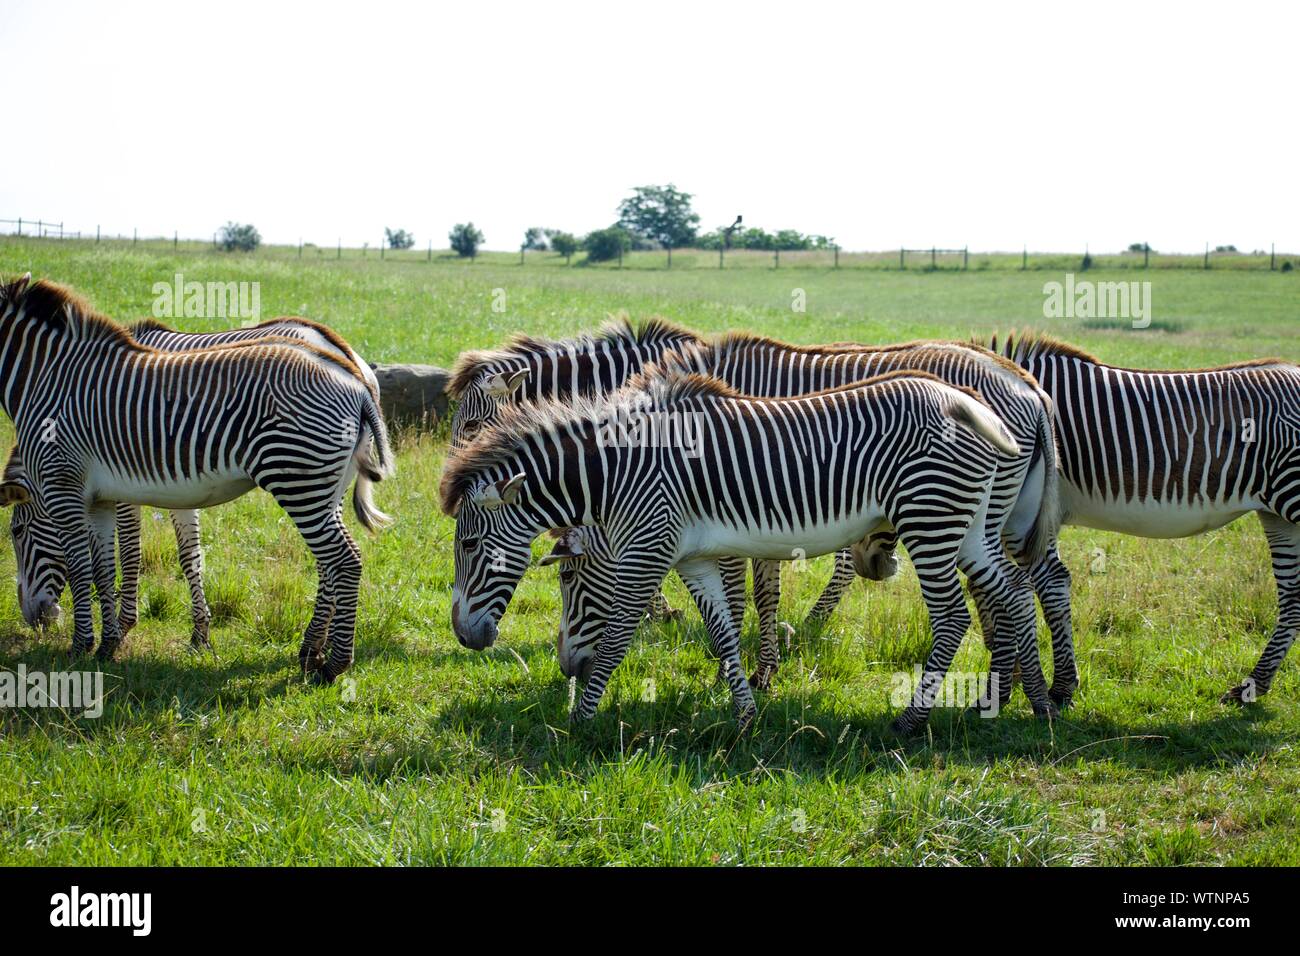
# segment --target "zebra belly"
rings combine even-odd
[[[684,531],[679,549],[679,560],[694,557],[738,556],[772,560],[788,560],[832,553],[852,545],[886,524],[883,514],[874,510],[839,522],[808,527],[770,529],[754,527],[737,527],[717,522],[702,522],[691,525]]]
[[[1061,483],[1061,503],[1067,524],[1151,538],[1176,538],[1193,536],[1220,528],[1243,515],[1261,508],[1261,503],[1253,499],[1239,498],[1221,502],[1166,502],[1150,500],[1115,501],[1088,496],[1067,481]]]
[[[90,484],[95,501],[122,502],[171,509],[196,509],[214,506],[236,499],[256,486],[247,476],[232,474],[206,474],[186,482],[165,484],[144,479],[129,480],[106,474],[95,476]]]

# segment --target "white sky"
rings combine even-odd
[[[1144,239],[1160,250],[1200,252],[1205,241],[1300,252],[1300,87],[1300,3],[949,3],[695,2],[361,3],[157,3],[0,0],[0,81],[7,119],[0,151],[0,218],[60,218],[72,229],[204,237],[226,220],[251,221],[272,242],[378,243],[384,226],[403,227],[443,248],[452,223],[469,219],[485,230],[488,248],[515,249],[529,224],[583,231],[609,224],[630,186],[671,181],[693,194],[705,229],[744,215],[747,224],[829,234],[849,249],[968,244],[972,249],[1115,250]]]

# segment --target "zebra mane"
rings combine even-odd
[[[134,350],[143,350],[145,347],[136,342],[126,327],[97,311],[83,298],[68,288],[46,279],[42,279],[24,288],[25,280],[18,280],[6,287],[4,298],[22,310],[28,320],[37,322],[57,331],[74,330],[81,338],[110,342]]]
[[[980,357],[995,365],[1002,371],[1037,389],[1038,384],[1031,374],[1008,357],[973,340],[966,342],[954,340],[914,340],[909,342],[874,345],[846,342],[806,345],[792,344],[754,333],[733,330],[724,334],[713,345],[703,347],[716,355],[756,347],[767,348],[809,355],[834,356],[856,353],[887,353],[913,350],[921,348],[949,348],[978,353]]]
[[[665,339],[681,339],[686,342],[703,342],[695,333],[665,318],[652,317],[634,326],[625,312],[611,317],[594,333],[588,332],[569,339],[555,340],[532,336],[525,333],[516,333],[504,348],[468,351],[461,354],[453,367],[445,391],[452,400],[459,400],[470,385],[483,370],[499,363],[512,364],[537,356],[562,353],[571,350],[588,350],[602,344],[644,345]]]
[[[996,334],[992,336],[989,348],[994,352],[1015,362],[1026,360],[1039,356],[1062,356],[1100,367],[1153,375],[1169,375],[1227,371],[1278,366],[1295,367],[1295,364],[1276,357],[1259,358],[1199,368],[1173,369],[1139,369],[1110,365],[1078,347],[1037,331],[1008,332],[1004,345],[999,349]]]
[[[132,323],[127,326],[127,330],[134,336],[140,333],[152,331],[169,332],[175,332],[176,330],[162,322],[152,318],[145,318]]]

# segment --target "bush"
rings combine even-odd
[[[604,229],[591,232],[583,239],[583,247],[587,253],[587,261],[595,263],[616,259],[631,248],[630,236],[624,229],[616,225]]]
[[[1150,248],[1149,244],[1140,242],[1129,244],[1128,251],[1132,253],[1149,253],[1155,251]]]
[[[526,230],[522,247],[525,250],[545,251],[548,247],[545,236],[549,234],[551,230],[545,230],[540,227],[531,227]]]
[[[552,229],[548,234],[552,251],[568,259],[579,249],[580,245],[576,237],[569,233]]]
[[[260,246],[261,238],[256,228],[250,224],[237,224],[233,222],[228,222],[220,231],[220,246],[226,251],[239,251],[248,252],[256,250]]]
[[[449,234],[451,248],[461,257],[475,257],[478,248],[485,240],[483,233],[475,227],[472,222],[455,225]]]
[[[385,234],[387,242],[389,248],[397,250],[411,249],[414,244],[414,236],[403,229],[399,229],[395,231],[385,226]]]

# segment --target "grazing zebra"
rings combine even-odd
[[[574,718],[593,716],[612,672],[622,659],[641,615],[669,570],[675,567],[703,612],[712,642],[724,665],[739,720],[747,725],[755,711],[752,690],[741,669],[738,638],[717,560],[722,554],[782,560],[799,546],[812,556],[839,550],[886,523],[894,528],[913,557],[935,635],[922,682],[895,728],[907,732],[923,724],[970,620],[956,573],[959,566],[988,597],[999,616],[1013,613],[1012,565],[984,529],[999,454],[1017,455],[1019,448],[999,419],[978,399],[923,373],[897,373],[862,384],[791,399],[757,399],[739,394],[715,378],[656,368],[605,400],[520,405],[502,414],[497,426],[451,456],[439,485],[443,511],[456,517],[452,627],[463,646],[481,650],[495,641],[499,620],[531,559],[530,542],[547,529],[600,524],[615,554],[617,604],[599,640],[563,649],[561,669],[587,683]],[[1027,693],[1040,713],[1053,713],[1037,661],[1031,603],[1028,620],[1016,619],[1016,648]],[[638,440],[630,429],[655,421],[695,431],[691,454],[642,430]]]
[[[1186,537],[1218,528],[1251,511],[1258,513],[1271,553],[1279,607],[1277,625],[1250,677],[1223,694],[1224,701],[1246,702],[1267,691],[1300,626],[1300,367],[1272,358],[1206,369],[1179,371],[1136,370],[1108,366],[1085,352],[1042,334],[1008,338],[1000,351],[1032,374],[1055,402],[1061,471],[1060,519],[1064,523],[1154,538]],[[1073,653],[1069,603],[1070,574],[1053,547],[1030,571],[1052,635],[1054,654]]]
[[[298,655],[302,668],[319,680],[330,681],[351,665],[361,562],[359,551],[342,520],[340,500],[355,476],[354,511],[365,528],[374,529],[388,520],[371,502],[371,485],[392,473],[392,455],[378,402],[358,368],[347,358],[298,341],[280,339],[169,353],[139,344],[124,327],[99,314],[64,287],[25,276],[0,288],[0,404],[13,421],[28,482],[0,486],[0,503],[11,505],[34,498],[58,529],[74,603],[73,652],[87,653],[95,646],[90,585],[98,591],[103,632],[99,655],[110,659],[121,640],[114,599],[116,570],[112,550],[116,501],[183,510],[217,505],[259,486],[269,492],[292,519],[316,558],[319,580],[316,603]]]
[[[10,528],[16,556],[19,605],[28,626],[38,627],[57,621],[60,613],[59,600],[66,584],[66,565],[56,526],[31,502],[14,505]],[[374,373],[341,336],[328,327],[301,317],[280,317],[249,327],[209,333],[182,333],[150,319],[128,326],[133,339],[145,346],[164,351],[178,351],[275,338],[293,339],[346,358],[356,366],[374,394],[378,395],[378,383]],[[202,578],[202,556],[198,512],[190,508],[170,511],[181,567],[190,590],[192,623],[191,646],[195,650],[210,648],[209,629],[211,615],[205,596]],[[119,503],[116,509],[116,530],[121,578],[118,618],[123,637],[137,623],[139,574],[141,562],[141,518],[139,505]],[[15,445],[5,469],[5,482],[26,482],[26,477]]]
[[[920,342],[891,346],[796,346],[749,334],[733,333],[710,345],[690,349],[681,360],[690,367],[708,369],[738,391],[769,397],[789,397],[857,382],[879,374],[903,370],[927,372],[953,386],[974,388],[1006,425],[1021,451],[1015,456],[1000,462],[985,526],[1006,543],[1014,557],[1026,563],[1055,547],[1057,479],[1050,403],[1028,374],[1011,362],[984,349],[960,343]],[[606,600],[613,595],[599,587],[599,558],[607,551],[598,528],[591,528],[570,542],[582,548],[585,556],[562,584],[564,615],[561,638],[583,642],[602,632],[611,601],[581,597],[583,590],[595,588]],[[754,561],[754,600],[760,623],[760,664],[750,683],[759,688],[768,686],[779,662],[776,611],[779,600],[779,562]],[[855,573],[852,550],[838,552],[835,573],[816,605],[830,613]],[[889,549],[860,549],[864,575],[878,579],[889,576],[898,565],[892,554],[893,532],[877,532],[892,544]],[[1030,578],[1018,569],[1012,573],[1023,612],[1033,616]],[[980,593],[974,591],[986,642],[994,648],[994,626]],[[1073,661],[1058,677],[1065,688],[1074,688]],[[1010,692],[1010,681],[1001,691]]]

